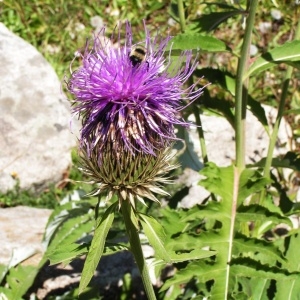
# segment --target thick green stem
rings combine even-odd
[[[179,18],[180,22],[181,30],[183,33],[185,30],[186,23],[185,20],[185,16],[184,9],[183,0],[177,0],[177,5],[179,14]]]
[[[271,136],[268,148],[268,151],[265,164],[264,171],[264,176],[268,178],[270,178],[270,171],[272,163],[273,154],[277,139],[279,129],[285,106],[285,101],[287,96],[290,80],[292,76],[293,68],[294,67],[288,66],[286,72],[283,82],[282,91],[280,98],[277,115],[273,130]],[[300,23],[299,21],[296,30],[294,39],[299,39],[300,37]],[[264,200],[265,196],[265,190],[261,192],[260,199],[260,204],[262,204]]]
[[[148,298],[148,300],[156,300],[156,297],[154,291],[149,274],[146,262],[143,255],[141,244],[138,233],[137,226],[136,228],[137,223],[134,212],[131,205],[130,201],[122,200],[121,208],[127,232],[129,239],[131,250],[135,258],[137,264],[140,271],[145,290]]]
[[[241,54],[238,64],[236,83],[235,98],[235,118],[236,140],[236,165],[240,173],[244,169],[245,165],[245,142],[246,108],[247,104],[248,84],[248,79],[244,81],[243,76],[247,70],[249,65],[249,50],[251,42],[251,37],[255,19],[255,15],[258,2],[258,0],[252,0],[249,6],[249,14],[247,20],[244,38],[242,47]]]

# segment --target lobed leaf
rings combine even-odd
[[[10,300],[20,300],[20,299],[27,291],[32,285],[37,274],[39,270],[37,267],[33,266],[23,266],[19,265],[19,266],[15,268],[11,268],[8,275],[7,274],[6,280],[8,284],[12,291]]]
[[[259,262],[249,258],[240,258],[231,260],[231,266],[230,270],[232,276],[237,276],[257,278],[268,279],[281,280],[288,281],[299,278],[300,274],[299,272],[295,272],[291,273],[285,269],[273,266],[272,267],[264,265]]]
[[[272,181],[271,180],[267,178],[262,176],[257,170],[249,169],[245,169],[240,176],[239,186],[238,201],[239,204],[243,203],[244,200],[251,195],[258,192],[262,191],[265,187],[266,185],[271,183]]]
[[[286,262],[284,258],[278,248],[277,248],[270,242],[266,242],[266,241],[253,238],[249,238],[245,236],[239,235],[237,235],[234,240],[233,245],[233,255],[238,256],[248,256],[250,252],[253,256],[254,255],[258,252],[260,256],[265,256],[268,260],[272,259],[274,263],[275,266],[277,261],[278,262],[285,264]]]
[[[75,243],[71,243],[73,244],[65,244],[61,245],[58,247],[53,248],[49,251],[47,251],[46,255],[50,261],[50,265],[59,264],[57,263],[62,263],[65,265],[69,264],[74,259],[87,253],[89,249],[90,245],[85,243],[79,245]]]
[[[180,253],[173,252],[170,254],[171,260],[174,263],[182,262],[186,261],[195,260],[206,258],[216,255],[216,251],[212,251],[200,249],[195,249],[190,252]]]
[[[263,222],[267,222],[269,221],[275,224],[285,223],[292,227],[292,224],[290,220],[286,217],[278,213],[275,213],[269,210],[265,207],[255,204],[250,204],[252,205],[244,206],[246,205],[241,205],[238,209],[236,219],[237,217],[237,221],[248,222],[252,222],[250,221],[257,222],[255,221]]]

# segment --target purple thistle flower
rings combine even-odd
[[[192,52],[187,50],[181,54],[175,65],[170,58],[164,57],[166,47],[171,38],[170,36],[160,40],[158,35],[152,39],[145,25],[145,42],[133,45],[131,28],[128,22],[126,28],[125,44],[121,45],[120,27],[117,38],[119,43],[117,47],[112,46],[110,40],[105,38],[105,28],[102,29],[92,42],[92,46],[87,43],[84,53],[80,54],[82,61],[82,66],[72,74],[68,82],[68,91],[75,96],[73,112],[82,116],[82,125],[80,141],[91,151],[95,146],[101,148],[110,143],[118,154],[121,149],[127,149],[132,153],[139,152],[154,155],[159,149],[163,149],[176,139],[174,131],[174,125],[189,125],[180,116],[184,101],[190,102],[198,98],[202,94],[202,89],[195,89],[195,84],[185,89],[184,84],[196,68],[196,61],[190,65]],[[134,48],[136,54],[130,57]],[[143,47],[145,51],[143,56]]]

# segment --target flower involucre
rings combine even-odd
[[[121,45],[121,33],[109,40],[105,36],[104,27],[93,40],[87,43],[84,51],[80,55],[82,66],[71,74],[68,84],[68,90],[74,96],[73,105],[73,112],[82,116],[82,126],[80,139],[81,145],[85,144],[88,156],[96,146],[99,152],[109,144],[110,149],[116,155],[125,147],[133,154],[142,153],[156,156],[159,150],[166,149],[176,138],[173,126],[177,124],[186,126],[189,124],[181,119],[180,113],[185,101],[190,102],[198,98],[202,94],[202,89],[196,89],[195,84],[185,89],[183,86],[196,67],[196,63],[191,63],[191,51],[184,51],[174,64],[169,57],[164,57],[166,47],[171,38],[160,39],[158,35],[152,39],[145,26],[146,41],[134,45],[132,41],[132,31],[129,23],[127,22],[125,40]],[[130,57],[133,47],[145,48],[145,58],[138,63],[134,63]],[[117,46],[112,45],[113,38],[117,38]]]
[[[169,178],[165,177],[165,174],[177,167],[170,164],[172,157],[172,151],[171,147],[165,149],[157,152],[155,156],[151,154],[145,154],[140,152],[135,155],[125,148],[122,154],[116,156],[112,150],[110,143],[106,146],[102,147],[102,151],[99,153],[99,148],[95,148],[88,154],[84,145],[81,154],[82,165],[81,170],[92,179],[89,183],[96,184],[96,188],[89,194],[95,196],[101,193],[107,195],[107,201],[114,195],[117,195],[120,204],[122,200],[129,200],[134,208],[136,199],[145,205],[143,198],[147,198],[153,201],[160,203],[154,194],[170,195],[162,189],[161,185],[167,183],[171,182]]]

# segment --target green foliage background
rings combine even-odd
[[[186,110],[185,114],[214,113],[226,118],[238,134],[236,112],[239,99],[236,92],[241,79],[250,78],[249,83],[244,85],[244,92],[248,97],[248,107],[271,136],[275,129],[268,126],[262,103],[276,107],[292,127],[294,149],[281,157],[273,157],[272,153],[255,164],[247,166],[233,165],[222,169],[209,160],[209,152],[206,157],[202,146],[205,168],[199,172],[206,178],[200,182],[211,194],[207,201],[188,210],[177,208],[177,202],[181,201],[180,193],[185,187],[169,187],[173,203],[159,209],[150,203],[148,208],[138,208],[133,218],[147,238],[144,242],[149,243],[156,251],[153,267],[158,276],[167,263],[173,266],[174,275],[162,279],[162,284],[155,293],[159,299],[297,299],[300,293],[299,228],[293,226],[291,219],[299,216],[299,204],[295,201],[299,180],[300,167],[299,148],[300,127],[299,68],[300,41],[298,35],[299,8],[293,1],[267,1],[258,5],[251,43],[257,46],[259,52],[253,57],[247,57],[250,65],[241,78],[237,77],[245,35],[245,21],[249,16],[253,1],[241,1],[233,6],[230,1],[215,2],[211,1],[184,1],[184,15],[180,10],[181,1],[100,1],[12,1],[5,0],[0,3],[0,19],[9,29],[35,46],[53,66],[60,78],[68,74],[68,67],[77,49],[81,48],[94,29],[90,22],[92,17],[100,15],[110,35],[118,21],[130,20],[133,28],[136,42],[144,38],[143,19],[153,33],[158,29],[164,34],[168,29],[174,37],[171,54],[175,57],[183,50],[190,49],[199,55],[200,67],[194,73],[194,80],[203,77],[212,84],[206,89],[205,96]],[[1,282],[0,293],[4,293],[10,300],[24,298],[38,271],[49,258],[52,264],[61,263],[67,264],[77,257],[88,254],[79,290],[84,293],[102,255],[106,255],[130,249],[128,243],[115,243],[115,237],[125,235],[124,225],[113,198],[105,207],[99,207],[97,199],[81,199],[75,202],[70,199],[63,203],[59,203],[61,198],[75,190],[82,189],[88,192],[90,188],[74,181],[86,179],[73,167],[63,188],[54,187],[37,198],[18,190],[0,197],[3,206],[22,204],[53,207],[54,211],[48,222],[44,242],[48,247],[43,259],[38,267],[11,266],[1,266]],[[120,299],[130,299],[130,278],[126,277]],[[262,21],[271,23],[273,29],[262,35],[259,28]],[[58,299],[74,299],[78,294],[78,289],[74,289]],[[281,12],[282,18],[278,20],[274,19],[271,12],[275,7]],[[89,299],[99,299],[98,291],[92,290]],[[288,178],[284,177],[284,168],[292,171]],[[282,90],[286,92],[281,106]],[[287,79],[288,72],[294,68],[292,75]],[[273,169],[266,168],[269,160]],[[76,152],[73,157],[76,165]],[[94,213],[96,207],[96,223]]]

